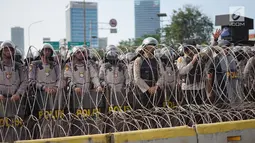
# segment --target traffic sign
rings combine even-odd
[[[111,19],[109,23],[111,27],[116,27],[117,26],[117,22],[116,19]]]
[[[84,42],[68,42],[68,46],[69,48],[73,46],[85,45],[84,44]]]
[[[59,50],[59,44],[60,46],[59,42],[55,41],[48,41],[50,42],[47,41],[42,42],[45,43],[51,44],[54,49],[55,50]]]
[[[115,29],[111,28],[110,31],[110,33],[117,33],[117,29]]]
[[[86,46],[89,47],[90,47],[90,42],[86,42]]]

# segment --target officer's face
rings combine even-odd
[[[225,47],[224,50],[225,55],[228,55],[229,54],[229,50],[231,50],[227,47]]]
[[[81,60],[85,58],[85,53],[86,52],[78,51],[75,55],[78,60]]]
[[[4,57],[8,58],[12,58],[14,55],[14,48],[10,47],[6,47],[3,49],[3,53]]]
[[[154,53],[155,47],[156,46],[148,45],[147,45],[145,49],[146,54],[147,53],[151,53],[150,54]]]
[[[45,48],[43,51],[43,53],[45,57],[50,57],[51,55],[52,50],[49,48]]]

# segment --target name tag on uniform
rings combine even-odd
[[[6,72],[6,78],[9,79],[12,77],[12,73],[10,72]]]
[[[238,78],[238,73],[236,72],[227,72],[227,76],[233,78]]]
[[[118,77],[118,73],[116,72],[115,71],[114,77],[117,78]]]
[[[49,76],[50,74],[50,69],[48,68],[46,68],[45,71],[46,76]]]
[[[79,73],[79,74],[82,79],[84,77],[84,73],[82,72]]]

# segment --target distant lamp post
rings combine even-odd
[[[161,33],[160,34],[161,40],[162,40],[163,28],[163,20],[160,20],[161,26],[160,30],[161,28]],[[167,14],[165,13],[159,13],[156,15],[160,18],[163,17],[167,17]],[[161,41],[161,42],[162,42],[162,41]]]
[[[30,24],[28,28],[28,44],[30,47],[30,29],[32,25],[43,22],[43,20],[39,21],[37,21]]]

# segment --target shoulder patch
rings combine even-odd
[[[70,69],[69,65],[65,65],[65,71],[68,71]]]
[[[179,60],[176,62],[181,63],[183,62],[181,61],[183,61],[181,57],[177,59]]]
[[[29,71],[32,71],[33,65],[34,64],[30,64],[29,67]]]

